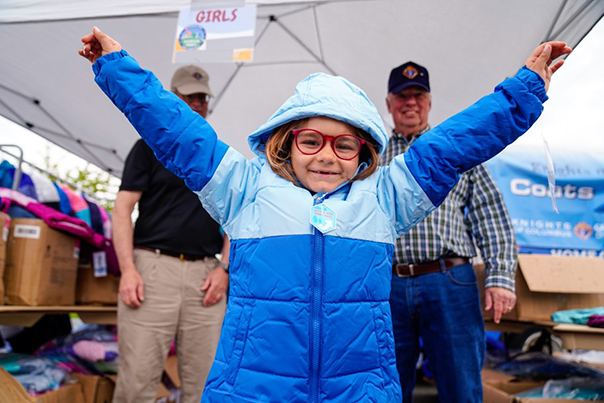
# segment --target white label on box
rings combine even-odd
[[[8,239],[8,237],[9,229],[5,227],[6,228],[3,228],[2,238],[5,243]]]
[[[101,251],[92,253],[93,259],[94,277],[107,277],[107,270],[106,255],[104,251]]]
[[[41,235],[41,227],[33,225],[29,225],[17,224],[14,228],[13,236],[16,238],[24,238],[39,239]]]

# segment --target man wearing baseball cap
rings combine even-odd
[[[393,272],[390,302],[392,312],[397,364],[402,388],[404,402],[411,402],[416,379],[416,365],[420,352],[420,336],[430,371],[434,376],[441,401],[452,403],[482,402],[481,370],[485,352],[485,334],[476,277],[470,259],[477,256],[476,243],[486,267],[485,309],[493,311],[494,320],[498,323],[502,314],[510,311],[515,303],[515,275],[517,256],[514,232],[502,197],[486,168],[481,165],[462,175],[458,183],[441,206],[397,241],[393,258]],[[428,117],[432,105],[428,70],[424,67],[411,61],[392,69],[388,83],[387,107],[393,119],[394,130],[380,163],[387,165],[394,156],[406,152],[409,146],[429,130]]]
[[[202,207],[196,195],[186,187],[184,181],[170,172],[157,161],[152,150],[140,139],[135,144],[126,160],[120,190],[116,198],[113,216],[114,243],[121,269],[118,312],[118,338],[119,348],[118,375],[113,403],[142,402],[155,402],[157,389],[172,341],[175,341],[181,385],[180,403],[196,403],[200,401],[206,379],[213,361],[226,308],[226,291],[228,287],[228,263],[229,239],[221,234],[219,226]],[[171,83],[172,91],[192,109],[205,118],[208,111],[208,102],[211,95],[208,74],[198,66],[184,66],[175,71]],[[139,215],[133,230],[131,216],[137,202]],[[215,256],[221,253],[220,262]]]

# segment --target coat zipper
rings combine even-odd
[[[314,228],[313,249],[314,254],[313,281],[313,296],[311,304],[311,342],[310,346],[311,354],[310,393],[309,403],[319,403],[320,386],[319,383],[321,368],[320,369],[321,349],[322,317],[323,285],[323,273],[324,269],[323,265],[324,261],[323,259],[324,237],[323,233]],[[313,206],[321,204],[327,195],[317,197],[314,201]]]

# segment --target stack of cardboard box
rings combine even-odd
[[[4,242],[0,241],[0,279],[4,268],[3,282],[0,286],[0,301],[10,305],[41,306],[70,306],[77,303],[84,305],[94,304],[107,305],[117,305],[119,279],[111,275],[95,276],[91,262],[80,262],[80,241],[74,237],[51,228],[42,220],[25,218],[10,219],[4,215],[0,215],[0,227],[7,228],[3,223],[10,222],[10,229],[4,232]],[[6,253],[6,265],[4,265],[4,253]]]

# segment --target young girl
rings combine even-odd
[[[115,41],[97,29],[82,39],[84,46],[80,54],[92,61],[97,83],[127,117],[166,167],[182,177],[231,238],[230,298],[219,345],[202,402],[401,402],[401,396],[395,360],[389,301],[393,241],[441,203],[461,173],[495,155],[529,128],[540,114],[551,74],[563,63],[551,60],[571,50],[559,41],[539,46],[516,76],[505,81],[493,93],[423,136],[404,155],[394,158],[388,167],[378,168],[378,158],[388,140],[380,115],[364,93],[344,78],[314,73],[298,84],[294,95],[264,124],[249,136],[249,144],[258,157],[251,162],[219,140],[209,124],[170,92],[165,91],[152,73],[142,69]]]

